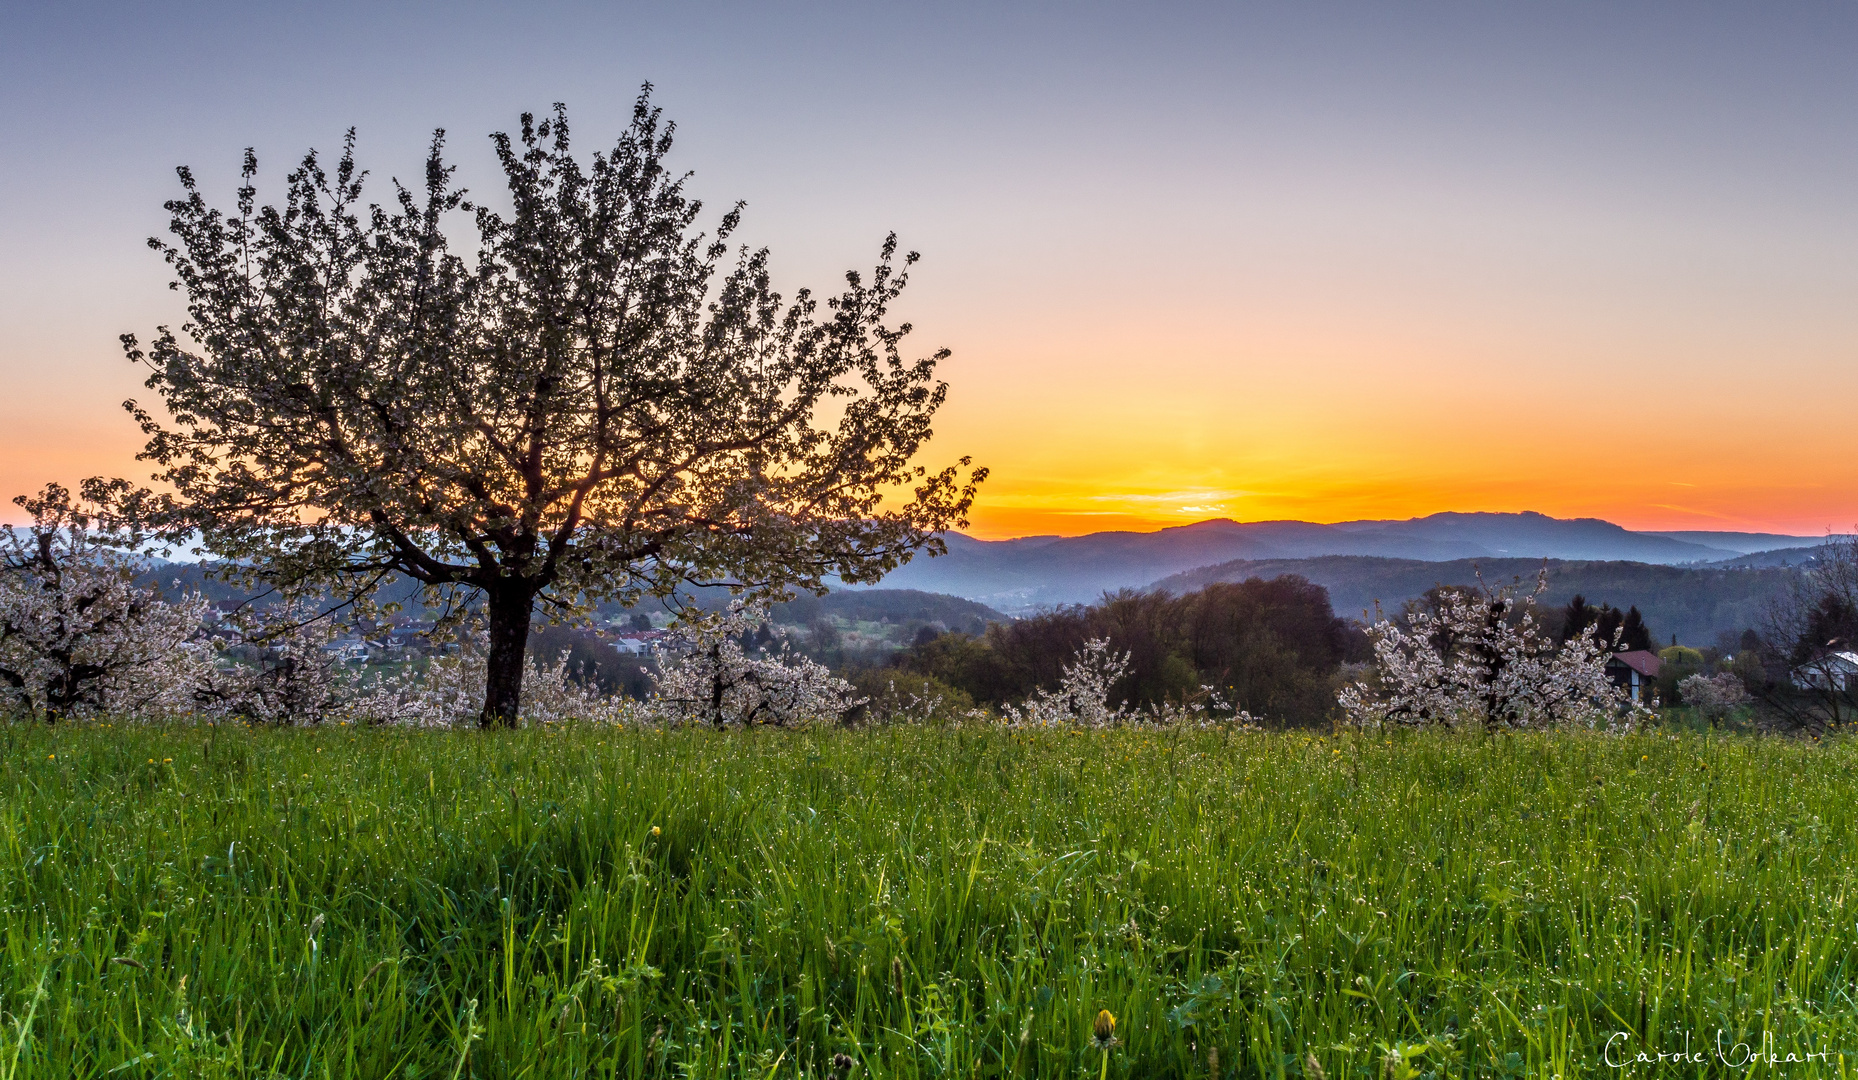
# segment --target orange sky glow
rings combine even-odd
[[[384,15],[370,44],[336,43],[321,18],[216,28],[232,64],[192,74],[158,59],[193,44],[152,12],[125,6],[102,38],[49,5],[0,47],[1,138],[41,148],[0,171],[0,497],[97,474],[144,479],[139,434],[119,402],[148,396],[115,340],[184,316],[145,237],[163,231],[175,164],[194,165],[215,202],[230,204],[242,148],[257,145],[261,201],[306,146],[333,147],[354,123],[376,200],[417,172],[431,128],[445,126],[461,180],[480,194],[496,187],[486,133],[510,128],[519,110],[567,100],[587,152],[616,134],[641,79],[679,125],[676,157],[711,210],[748,200],[741,240],[770,247],[778,285],[831,291],[846,267],[868,266],[887,231],[924,256],[895,315],[914,324],[911,352],[949,347],[950,398],[923,463],[936,468],[966,454],[993,470],[972,518],[978,537],[1160,528],[1204,519],[1341,521],[1481,510],[1601,517],[1631,528],[1821,533],[1858,526],[1858,203],[1851,195],[1858,172],[1858,19],[1843,10],[1720,9],[1676,19],[1654,7],[1469,5],[1409,10],[1359,4],[1345,16],[1300,5],[1087,8],[1061,16],[1034,6],[974,6],[951,18],[898,7],[801,18],[745,9],[725,26],[667,8],[649,18],[570,4],[559,14],[577,33],[462,85],[450,58],[524,40],[522,17],[488,5],[443,20],[453,46],[430,48],[430,19]],[[351,91],[330,87],[323,59],[333,46],[378,50]],[[949,73],[896,81],[899,70]]]

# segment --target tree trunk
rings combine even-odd
[[[527,647],[533,609],[534,595],[526,589],[492,591],[487,598],[489,644],[485,703],[480,720],[481,728],[516,727],[518,720]]]

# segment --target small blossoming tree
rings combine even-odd
[[[1538,601],[1548,587],[1545,567],[1531,592],[1518,597],[1511,586],[1490,590],[1481,583],[1471,590],[1441,590],[1436,609],[1407,613],[1404,625],[1383,617],[1369,630],[1379,676],[1379,688],[1361,682],[1341,690],[1338,701],[1349,722],[1364,726],[1479,726],[1487,730],[1564,726],[1628,726],[1650,714],[1609,681],[1604,665],[1612,650],[1583,635],[1559,645],[1543,631],[1537,612]]]
[[[1720,722],[1736,709],[1750,703],[1752,699],[1745,688],[1740,677],[1732,673],[1709,675],[1698,673],[1686,677],[1676,685],[1683,702],[1696,708],[1705,719],[1712,723]]]
[[[245,608],[222,621],[212,642],[222,652],[218,662],[207,667],[198,678],[192,694],[199,713],[212,717],[238,717],[268,723],[313,723],[329,718],[355,694],[355,680],[339,670],[336,658],[326,648],[339,630],[334,615],[316,611],[315,605],[293,601],[259,614]],[[247,646],[253,655],[243,662],[227,662],[226,655],[233,646]]]
[[[137,561],[108,545],[106,525],[81,503],[74,505],[67,489],[53,483],[35,497],[14,499],[34,517],[30,527],[0,530],[0,704],[48,719],[110,712],[134,715],[176,714],[192,705],[192,691],[208,666],[206,645],[196,640],[207,605],[197,594],[170,604],[154,589],[136,584]],[[89,487],[84,502],[97,501],[109,492]]]
[[[1128,673],[1132,654],[1115,652],[1107,638],[1087,640],[1063,672],[1057,689],[1039,688],[1021,708],[1009,705],[1003,709],[1003,720],[1011,727],[1071,727],[1106,728],[1121,725],[1138,725],[1156,727],[1226,725],[1253,727],[1256,719],[1243,710],[1235,710],[1210,686],[1202,686],[1199,694],[1187,700],[1131,709],[1125,701],[1110,707],[1111,688]]]
[[[762,604],[734,601],[726,612],[695,616],[679,627],[673,651],[683,650],[657,678],[653,705],[667,722],[707,723],[719,729],[734,725],[769,724],[783,726],[826,720],[837,721],[864,699],[854,699],[852,684],[833,676],[827,668],[807,658],[794,656],[783,639],[777,652],[749,654],[742,641],[767,623],[767,612]]]
[[[1115,653],[1106,637],[1088,640],[1079,650],[1073,662],[1065,667],[1059,685],[1055,690],[1040,688],[1026,701],[1023,709],[1007,705],[1003,713],[1009,725],[1033,727],[1065,726],[1110,727],[1128,717],[1124,703],[1112,708],[1109,704],[1110,688],[1126,674],[1131,658],[1129,653]]]

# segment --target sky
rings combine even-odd
[[[869,266],[888,231],[924,255],[900,309],[922,351],[947,346],[950,392],[925,464],[968,455],[991,469],[970,531],[984,537],[1162,527],[1213,517],[1334,521],[1488,509],[1602,517],[1633,528],[1825,532],[1858,524],[1858,6],[1846,4],[1034,4],[11,4],[0,15],[0,495],[97,474],[148,477],[124,399],[150,397],[116,340],[184,317],[148,236],[162,232],[181,163],[228,204],[245,146],[259,153],[261,199],[306,148],[335,149],[351,125],[373,179],[416,178],[430,131],[441,126],[467,186],[495,186],[488,134],[565,101],[583,149],[611,143],[644,81],[680,131],[674,157],[711,208],[747,201],[743,240],[769,246],[780,287],[832,289],[845,269]]]

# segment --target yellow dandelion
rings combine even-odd
[[[1114,1036],[1116,1017],[1108,1009],[1103,1009],[1097,1014],[1093,1026],[1093,1042],[1098,1048],[1106,1050],[1117,1042]]]
[[[1106,1008],[1097,1013],[1093,1026],[1093,1045],[1101,1051],[1100,1080],[1104,1080],[1107,1076],[1108,1058],[1110,1050],[1117,1042],[1114,1033],[1116,1018]]]
[[[650,835],[655,837],[661,835],[661,828],[655,825],[650,828]]]

